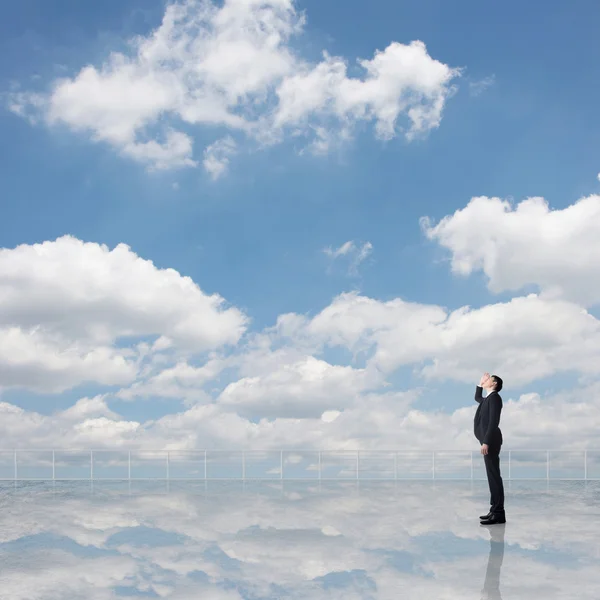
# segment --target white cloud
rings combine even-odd
[[[485,348],[487,370],[497,372],[513,385],[522,385],[562,372],[574,372],[597,376],[600,372],[597,366],[600,355],[600,322],[577,305],[561,300],[544,299],[534,294],[477,309],[465,307],[449,312],[441,307],[404,302],[400,299],[383,302],[353,293],[341,295],[311,320],[305,322],[306,330],[298,335],[316,336],[323,344],[346,347],[354,352],[364,352],[371,364],[390,374],[401,366],[412,365],[419,374],[427,379],[451,379],[467,383],[476,380],[481,369],[481,349]]]
[[[345,256],[355,248],[354,243],[355,242],[349,241],[343,244],[338,248],[334,250],[330,247],[326,248],[324,251],[327,255],[333,258],[336,258],[340,256]]]
[[[122,389],[82,400],[67,411],[46,417],[2,403],[0,434],[6,445],[157,448],[234,447],[264,448],[283,447],[376,448],[401,442],[419,447],[433,435],[447,445],[471,446],[472,406],[448,416],[410,409],[415,399],[428,393],[426,383],[453,380],[473,386],[484,369],[502,375],[508,390],[563,373],[576,374],[592,382],[600,373],[600,322],[580,306],[564,299],[530,295],[479,308],[464,307],[450,311],[444,307],[407,302],[399,298],[384,302],[355,293],[341,294],[315,316],[283,314],[273,327],[243,336],[249,320],[238,309],[225,307],[222,297],[205,295],[193,281],[170,269],[158,269],[122,244],[112,249],[66,236],[55,241],[0,250],[0,368],[3,387],[24,387],[48,393],[58,392],[88,380]],[[522,397],[523,422],[535,420],[540,437],[553,430],[556,444],[568,444],[574,426],[578,432],[575,445],[590,439],[599,422],[596,404],[570,409],[557,420],[564,435],[539,418],[535,401]],[[189,409],[149,422],[124,419],[109,408],[114,396],[126,400],[160,397],[183,401]],[[388,385],[385,378],[406,365],[422,378],[423,388],[403,393]],[[350,364],[334,364],[326,359],[327,353],[339,345],[354,355]],[[345,244],[331,253],[348,257],[351,247]],[[519,425],[511,423],[511,439],[518,435]],[[504,415],[517,414],[513,405]]]
[[[107,405],[105,400],[105,396],[98,396],[91,398],[83,398],[79,400],[70,408],[62,412],[62,417],[67,421],[77,421],[81,419],[90,418],[107,417],[114,420],[119,419],[119,415],[110,410]]]
[[[135,442],[141,424],[134,421],[126,421],[109,409],[103,400],[83,398],[67,410],[47,416],[31,411],[24,410],[7,403],[0,403],[0,413],[3,423],[2,427],[3,433],[11,433],[3,438],[2,449],[13,448],[74,448],[105,447],[118,448]]]
[[[67,235],[54,241],[0,250],[0,376],[5,387],[21,386],[39,390],[59,392],[88,380],[107,385],[123,385],[133,381],[146,358],[172,345],[188,353],[199,353],[238,342],[248,323],[247,317],[234,307],[226,308],[223,298],[215,294],[207,295],[190,279],[171,269],[158,269],[152,263],[139,257],[122,243],[113,249],[94,243],[85,243]],[[139,339],[157,337],[155,346]]]
[[[188,166],[196,166],[197,162],[191,159],[193,142],[191,137],[181,132],[170,130],[166,131],[166,141],[162,143],[152,140],[145,142],[128,143],[123,148],[123,153],[130,156],[135,159],[150,165],[150,170],[163,170]]]
[[[413,42],[408,45],[393,42],[383,51],[377,51],[373,60],[360,60],[359,65],[367,72],[364,80],[347,77],[347,65],[343,59],[325,54],[323,62],[290,76],[278,88],[279,104],[275,119],[275,125],[300,124],[308,117],[320,113],[331,114],[342,120],[374,120],[377,134],[381,138],[390,139],[397,134],[397,120],[401,114],[406,114],[410,123],[406,136],[411,138],[420,133],[438,127],[445,101],[451,91],[447,84],[460,73],[431,58],[422,42]]]
[[[446,101],[453,91],[452,82],[461,72],[430,57],[423,42],[415,41],[407,45],[394,42],[368,60],[358,60],[365,75],[361,78],[348,77],[346,60],[325,54],[321,63],[311,64],[292,51],[291,38],[301,33],[305,21],[292,0],[226,0],[221,7],[207,0],[189,0],[167,6],[161,25],[147,35],[130,39],[131,54],[113,52],[102,66],[88,65],[74,76],[56,80],[48,94],[20,92],[10,95],[8,106],[14,113],[32,119],[42,116],[49,125],[64,124],[75,131],[88,132],[94,140],[109,143],[121,153],[157,169],[194,166],[192,133],[200,126],[226,128],[232,133],[265,144],[280,142],[287,133],[307,138],[308,145],[316,152],[326,152],[336,139],[347,139],[356,121],[373,121],[378,138],[391,139],[403,130],[409,140],[439,126]],[[203,164],[214,178],[225,169],[231,145],[216,155],[220,142],[216,148],[210,143]],[[164,119],[186,124],[186,132],[172,129]]]
[[[133,380],[137,371],[136,359],[138,355],[135,349],[122,349],[105,346],[96,347],[89,341],[63,337],[60,333],[55,334],[51,331],[44,332],[38,325],[32,327],[12,326],[0,327],[0,376],[4,387],[24,386],[30,389],[60,392],[86,381],[93,381],[106,385],[123,385]]]
[[[477,451],[477,442],[473,435],[473,418],[477,406],[473,398],[474,384],[465,398],[464,406],[451,412],[421,410],[414,407],[415,400],[433,393],[424,389],[403,392],[351,391],[344,407],[344,394],[348,386],[331,392],[331,398],[322,399],[321,406],[341,406],[341,410],[325,410],[319,415],[319,399],[312,399],[315,387],[306,386],[307,395],[285,391],[282,405],[276,404],[280,395],[266,396],[256,402],[256,396],[248,395],[247,404],[258,412],[273,415],[255,422],[236,413],[236,407],[222,404],[196,405],[182,412],[146,422],[130,421],[116,415],[106,407],[76,418],[71,409],[48,416],[20,409],[8,403],[0,403],[0,431],[3,449],[18,448],[89,448],[106,449],[180,451],[199,449],[223,449],[274,450],[296,448],[332,450],[410,450],[425,452],[441,448],[451,451]],[[589,385],[550,395],[528,394],[515,398],[508,388],[503,394],[504,406],[500,425],[508,448],[549,448],[560,450],[579,450],[596,447],[600,422],[599,381]],[[0,468],[12,473],[12,455],[0,454]],[[289,412],[303,407],[304,413],[293,416],[279,416],[271,414]],[[277,389],[266,381],[262,389],[267,395]],[[158,457],[159,470],[164,461]],[[302,397],[309,404],[302,407]]]
[[[235,154],[237,146],[231,135],[212,144],[206,148],[204,156],[204,168],[212,177],[215,180],[224,175],[228,168],[231,156]]]
[[[325,248],[323,251],[332,261],[343,257],[350,258],[350,263],[348,269],[348,274],[354,276],[358,275],[358,267],[372,254],[373,246],[369,241],[361,245],[357,245],[354,241],[347,241],[336,249],[329,247]]]
[[[334,421],[341,415],[341,411],[337,411],[333,410],[335,411],[326,411],[321,415],[321,419],[325,422],[329,423]]]
[[[477,96],[481,95],[484,91],[495,84],[495,75],[492,75],[477,81],[473,81],[469,83],[469,91],[472,96]]]
[[[16,115],[25,119],[32,125],[36,125],[40,123],[40,118],[47,105],[47,99],[44,95],[30,92],[18,92],[16,91],[2,96],[6,97],[6,105],[7,109]]]
[[[218,398],[219,403],[244,417],[256,414],[268,418],[278,417],[289,418],[319,418],[326,409],[341,409],[353,404],[357,396],[367,389],[378,387],[382,383],[378,372],[344,366],[335,366],[311,356],[292,364],[284,365],[279,369],[264,376],[246,377],[228,385]]]
[[[147,378],[139,380],[128,388],[121,389],[115,396],[125,400],[133,400],[139,398],[147,398],[153,396],[176,399],[197,403],[210,401],[210,397],[202,390],[203,386],[212,381],[232,362],[227,359],[221,359],[217,357],[212,357],[203,365],[199,367],[191,365],[184,361],[163,369]]]
[[[559,297],[590,306],[600,303],[600,289],[596,282],[600,277],[600,238],[597,233],[597,224],[600,217],[600,195],[590,195],[563,209],[552,210],[542,197],[527,198],[514,209],[509,202],[496,198],[481,197],[473,198],[466,207],[444,218],[436,226],[431,226],[428,218],[422,218],[422,227],[428,238],[451,251],[451,264],[453,273],[466,276],[481,269],[489,279],[488,286],[491,292],[518,291],[531,284],[538,286],[545,297],[554,298]]]

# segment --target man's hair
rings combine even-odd
[[[494,391],[498,392],[502,389],[503,385],[503,381],[500,377],[496,375],[492,375],[491,378],[496,382],[496,386]]]

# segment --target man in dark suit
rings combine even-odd
[[[481,445],[481,452],[484,457],[488,482],[491,496],[490,501],[491,507],[489,513],[480,517],[482,525],[500,524],[506,522],[504,506],[504,491],[503,482],[500,471],[499,456],[503,439],[499,425],[502,406],[502,399],[498,392],[502,389],[503,382],[501,378],[495,375],[490,376],[488,372],[482,376],[479,384],[476,388],[475,399],[479,404],[474,419],[474,433]],[[487,389],[487,394],[485,399],[482,394],[482,389]]]

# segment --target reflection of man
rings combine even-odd
[[[484,585],[482,591],[481,600],[502,600],[500,589],[500,573],[504,555],[504,543],[505,525],[490,529],[490,549]]]
[[[504,489],[500,469],[499,456],[503,439],[499,425],[502,406],[502,399],[498,393],[502,388],[503,383],[501,378],[495,375],[490,376],[488,372],[481,377],[480,384],[476,388],[475,399],[479,404],[474,419],[474,434],[481,444],[481,453],[483,454],[491,497],[490,501],[491,507],[489,513],[480,517],[482,525],[506,523],[504,505]],[[487,396],[483,398],[481,389],[487,389]]]

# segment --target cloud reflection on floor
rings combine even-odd
[[[600,586],[600,523],[600,485],[596,482],[509,482],[506,487],[506,525],[481,527],[477,516],[489,510],[487,482],[418,482],[372,483],[249,483],[235,482],[59,483],[4,483],[0,488],[0,596],[11,600],[145,598],[233,600],[284,599],[395,600],[399,598],[474,599],[597,599]]]

